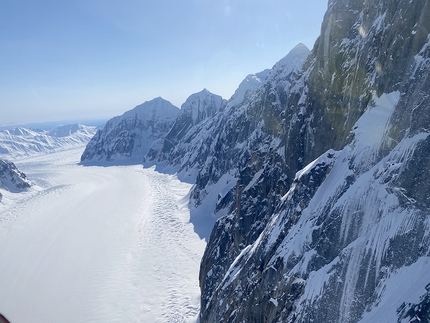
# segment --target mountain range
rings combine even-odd
[[[86,144],[94,135],[96,131],[96,127],[92,126],[86,126],[78,124],[72,124],[59,126],[49,130],[36,129],[32,129],[21,127],[16,127],[5,130],[0,130],[0,159],[14,159],[26,156],[30,156],[41,153],[47,153],[79,147]]]
[[[129,117],[116,118],[108,128],[98,133],[87,148],[94,155],[82,155],[84,161],[95,157],[109,162],[114,155],[134,159],[161,171],[176,172],[180,178],[193,183],[189,205],[196,232],[208,241],[199,274],[201,293],[200,322],[430,322],[430,143],[428,126],[430,117],[430,7],[428,2],[403,0],[383,1],[330,0],[321,28],[321,34],[310,51],[301,43],[268,71],[247,77],[228,102],[206,90],[192,95],[169,121],[170,125],[160,127],[159,136],[150,137],[152,142],[146,153],[132,149],[137,143],[133,132],[138,121],[126,129],[120,125]]]

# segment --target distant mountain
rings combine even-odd
[[[0,131],[0,158],[14,159],[20,156],[30,156],[39,153],[47,153],[55,151],[70,149],[76,147],[80,147],[86,144],[94,134],[96,130],[96,127],[91,127],[75,124],[73,125],[68,125],[60,126],[51,130],[30,129],[19,127],[7,130]]]
[[[201,304],[199,323],[227,322],[352,323],[430,322],[430,88],[430,6],[428,2],[404,0],[382,1],[329,0],[320,35],[311,52],[301,43],[276,64],[265,77],[248,76],[231,99],[216,109],[211,104],[213,96],[205,92],[191,96],[190,112],[181,114],[155,143],[146,158],[147,162],[161,162],[184,179],[194,183],[190,192],[191,221],[197,233],[208,242],[200,267]]]
[[[85,132],[90,133],[92,132],[94,128],[92,127],[88,127],[77,124],[72,124],[70,125],[65,125],[59,126],[47,132],[46,134],[52,137],[58,137],[56,138],[63,137],[67,137],[80,132],[82,133]]]
[[[182,106],[179,114],[172,127],[166,135],[155,142],[145,157],[145,164],[158,163],[165,161],[169,162],[171,166],[176,166],[179,162],[172,162],[170,158],[176,158],[171,155],[173,149],[180,149],[179,155],[184,155],[190,142],[190,135],[196,127],[207,120],[212,119],[216,114],[222,110],[226,103],[221,96],[213,94],[206,89],[200,92],[190,95]],[[176,150],[174,154],[178,154]]]
[[[81,157],[81,162],[86,163],[142,163],[144,157],[152,146],[153,142],[165,136],[172,126],[180,112],[180,110],[169,102],[159,97],[135,107],[135,108],[126,112],[121,116],[114,117],[107,122],[103,129],[97,131],[97,132],[87,145],[85,150]]]

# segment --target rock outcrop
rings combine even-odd
[[[0,160],[0,188],[8,191],[14,193],[25,191],[31,187],[31,182],[27,178],[25,174],[18,170],[14,163],[10,161],[6,160]],[[2,195],[0,192],[0,202],[2,199]]]

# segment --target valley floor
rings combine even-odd
[[[85,167],[77,164],[83,149],[75,149],[69,151],[45,155],[13,162],[37,185],[28,192],[14,194],[6,192],[0,206],[0,312],[13,323],[36,322],[196,322],[199,306],[198,270],[205,243],[194,231],[189,221],[188,199],[187,194],[191,185],[180,182],[175,176],[162,174],[139,166]]]

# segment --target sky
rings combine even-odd
[[[247,75],[270,68],[301,41],[311,49],[319,34],[323,16],[327,7],[327,0],[164,0],[153,1],[120,0],[5,0],[0,2],[0,126],[50,121],[89,119],[105,119],[121,114],[139,104],[160,96],[179,107],[189,95],[201,91],[204,87],[228,100],[239,84]]]

